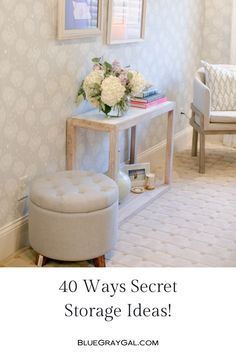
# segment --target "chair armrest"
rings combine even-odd
[[[198,78],[196,76],[194,80],[193,93],[193,103],[196,108],[202,113],[207,121],[209,121],[210,113],[210,107],[211,97],[209,88]]]

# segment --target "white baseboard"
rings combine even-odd
[[[147,150],[139,154],[137,158],[138,162],[145,162],[150,161],[151,165],[159,161],[161,161],[165,159],[166,140],[163,140],[163,141]],[[192,127],[187,127],[187,128],[179,132],[175,135],[174,150],[176,152],[182,151],[189,147],[190,147],[191,143]]]
[[[18,219],[8,224],[2,228],[0,230],[0,261],[6,258],[17,251],[19,249],[24,247],[29,244],[28,243],[28,218],[29,217],[25,216],[23,217]]]
[[[0,229],[0,261],[6,258],[17,251],[19,249],[25,247],[28,243],[28,216],[25,216],[16,220]],[[164,158],[164,154],[166,145],[166,141],[162,141],[162,142],[147,150],[138,155],[137,160],[141,162],[150,161],[151,164],[159,160]],[[192,130],[190,126],[175,135],[175,151],[180,151],[185,149],[189,146],[191,139],[191,134]]]

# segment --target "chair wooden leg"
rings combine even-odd
[[[106,267],[105,258],[104,254],[103,256],[98,257],[94,259],[93,260],[95,267]]]
[[[201,133],[200,136],[200,147],[199,164],[199,173],[200,173],[204,174],[205,172],[205,135]]]
[[[47,257],[43,256],[44,255],[37,254],[36,258],[36,262],[35,262],[38,267],[43,267],[47,262]]]
[[[197,152],[198,138],[198,131],[193,128],[192,144],[192,155],[193,157],[197,156]]]

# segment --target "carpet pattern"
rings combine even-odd
[[[124,221],[120,226],[120,238],[115,248],[107,260],[107,266],[113,267],[236,267],[236,150],[219,146],[212,146],[207,148],[206,174],[199,175],[197,165],[197,158],[192,158],[189,150],[175,155],[174,172],[174,183],[172,189],[161,197],[153,201],[143,209]],[[29,248],[25,248],[1,263],[0,266],[34,266],[34,252]],[[93,266],[92,262],[62,262],[50,261],[46,266],[50,267],[73,266]],[[160,165],[156,172],[160,172]]]

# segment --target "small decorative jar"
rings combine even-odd
[[[151,190],[155,189],[155,175],[154,173],[150,173],[146,175],[146,188],[147,190]]]

